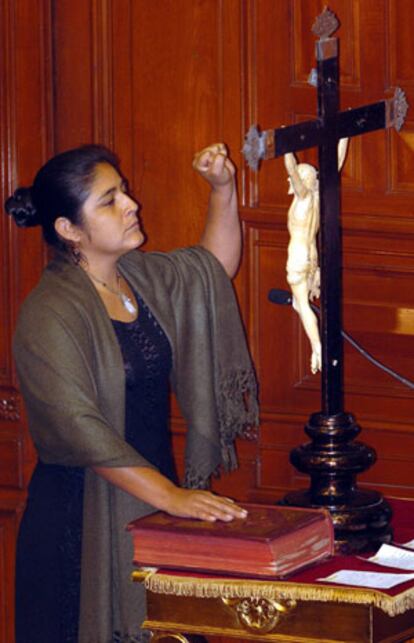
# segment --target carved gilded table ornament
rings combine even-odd
[[[165,639],[173,639],[178,641],[181,643],[190,643],[190,642],[187,637],[181,634],[165,632],[160,632],[162,633],[151,633],[151,643],[157,643]]]
[[[264,634],[273,631],[282,619],[296,608],[296,601],[292,600],[287,600],[282,602],[271,599],[260,597],[228,598],[221,598],[224,605],[232,610],[237,616],[239,623],[247,630],[253,633]]]

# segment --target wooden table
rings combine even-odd
[[[170,637],[183,643],[189,643],[184,633],[238,638],[242,640],[275,641],[287,643],[381,643],[408,641],[414,634],[414,607],[392,617],[375,605],[375,592],[372,592],[372,602],[361,603],[345,602],[340,600],[344,588],[332,587],[333,595],[330,600],[314,600],[286,599],[285,583],[272,582],[274,593],[272,598],[244,596],[239,598],[213,597],[158,593],[147,589],[147,617],[143,625],[153,633],[153,643],[164,640]],[[147,577],[148,572],[133,572],[134,580],[141,582]],[[234,581],[228,580],[227,591]],[[188,576],[180,576],[183,581],[189,580]],[[276,597],[280,586],[280,598]]]
[[[354,556],[338,556],[331,560],[298,573],[283,581],[208,576],[189,572],[161,570],[155,573],[138,569],[132,573],[133,581],[145,583],[147,599],[147,618],[142,626],[152,631],[152,642],[175,640],[188,643],[190,634],[235,638],[244,641],[276,641],[286,643],[395,643],[410,640],[414,635],[414,583],[401,585],[388,592],[318,582],[317,578],[324,577],[340,568],[379,570],[379,568]],[[414,502],[397,500],[393,508],[398,525],[395,529],[395,540],[402,543],[414,537]]]

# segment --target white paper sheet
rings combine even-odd
[[[327,577],[316,579],[320,581],[330,582],[348,585],[375,588],[385,589],[393,587],[397,585],[414,579],[414,573],[408,574],[398,574],[375,572],[351,570],[340,570]]]
[[[383,544],[374,556],[373,556],[365,560],[381,565],[401,569],[414,571],[414,551],[410,551],[388,544]]]
[[[411,549],[414,549],[414,539],[402,544],[402,546],[407,547]]]

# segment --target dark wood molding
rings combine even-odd
[[[113,0],[91,0],[92,19],[91,23],[92,31],[92,66],[93,72],[91,80],[93,95],[93,140],[113,148],[115,139],[113,105],[114,98],[113,69]]]

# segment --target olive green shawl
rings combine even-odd
[[[72,466],[153,466],[124,441],[124,370],[121,352],[110,320],[99,296],[84,271],[63,259],[57,259],[48,266],[39,284],[23,304],[16,331],[14,349],[19,378],[28,414],[30,430],[40,457],[44,462]],[[119,260],[119,268],[134,290],[140,293],[168,336],[173,352],[172,385],[188,427],[186,446],[184,485],[195,487],[206,487],[210,476],[221,469],[230,470],[236,466],[234,438],[257,423],[256,383],[231,283],[217,260],[202,247],[194,247],[167,253],[143,253],[135,250]],[[80,643],[108,643],[140,640],[137,627],[144,617],[138,603],[139,588],[129,582],[133,547],[124,528],[129,521],[154,509],[111,485],[87,468],[85,481],[82,564]]]

